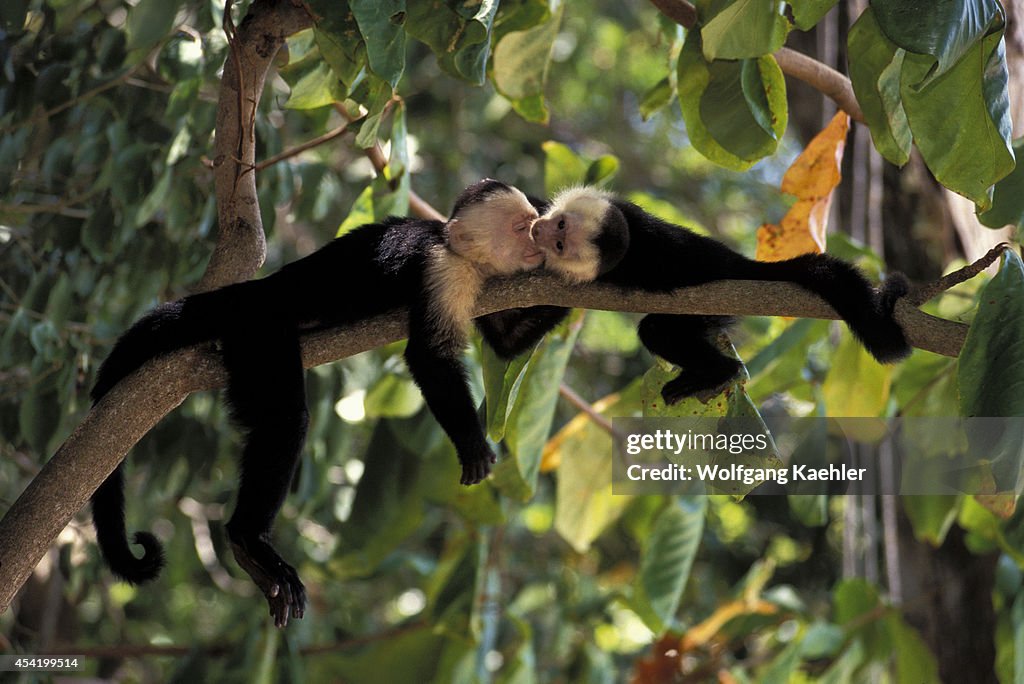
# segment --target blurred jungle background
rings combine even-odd
[[[455,455],[404,368],[401,342],[311,369],[306,376],[312,425],[298,476],[276,525],[275,544],[302,574],[311,598],[306,617],[276,631],[259,594],[232,559],[223,527],[236,491],[239,441],[216,391],[195,393],[147,434],[128,454],[128,527],[153,530],[165,545],[170,564],[153,584],[135,588],[116,582],[99,560],[87,509],[58,536],[0,620],[0,652],[85,654],[88,674],[113,681],[362,682],[1019,682],[1024,681],[1024,520],[1011,490],[994,496],[612,496],[607,478],[612,442],[604,417],[640,415],[671,371],[638,345],[635,314],[578,310],[516,370],[514,394],[477,339],[465,355],[479,399],[507,398],[509,410],[487,426],[503,443],[498,471],[485,485],[459,487]],[[606,186],[662,217],[723,240],[745,254],[819,246],[862,267],[874,279],[897,269],[924,283],[976,259],[999,241],[1020,239],[1024,175],[1015,171],[1012,140],[1024,116],[1021,11],[1011,2],[959,0],[941,3],[703,0],[699,1],[415,0],[309,2],[306,19],[276,57],[253,120],[259,210],[267,240],[264,274],[310,252],[351,226],[432,206],[444,216],[461,188],[482,177],[499,178],[539,197],[584,180]],[[116,337],[146,310],[197,288],[219,237],[212,148],[223,69],[247,13],[284,11],[285,0],[226,4],[221,0],[3,0],[0,59],[0,512],[9,508],[89,410],[88,388]],[[1012,248],[994,267],[929,301],[926,311],[973,325],[959,358],[918,350],[900,366],[878,366],[834,321],[748,317],[731,334],[750,376],[739,389],[747,411],[802,416],[1024,416],[1024,270]],[[860,110],[850,124],[822,89],[836,79],[798,74],[792,51],[851,76]],[[787,170],[806,148],[816,169],[783,185]],[[783,225],[772,244],[759,227]],[[340,300],[373,293],[337,291]]]

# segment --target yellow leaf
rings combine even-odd
[[[849,122],[849,117],[841,111],[807,146],[784,175],[781,190],[798,198],[779,225],[765,224],[758,230],[756,259],[763,261],[778,261],[809,253],[823,253],[825,249],[828,216],[834,190],[842,179],[840,170]]]

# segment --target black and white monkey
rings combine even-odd
[[[889,364],[909,355],[910,347],[899,324],[893,319],[894,302],[908,291],[908,283],[901,274],[892,275],[877,292],[856,267],[827,254],[809,254],[778,262],[761,262],[748,259],[719,242],[654,217],[632,203],[591,187],[576,187],[558,194],[532,229],[535,242],[545,256],[545,267],[572,282],[595,281],[654,292],[668,292],[677,288],[716,281],[742,279],[792,282],[818,295],[835,309],[855,336],[876,359]],[[739,373],[741,362],[722,353],[714,343],[714,335],[732,322],[725,316],[650,314],[642,319],[637,333],[648,350],[681,367],[681,373],[662,388],[663,399],[670,404],[690,396],[708,396],[720,390]],[[487,328],[487,339],[505,340],[496,350],[509,358],[530,348],[567,313],[565,308],[545,307],[537,311],[512,310],[491,315],[477,325]]]
[[[153,357],[202,342],[217,341],[228,376],[226,396],[234,421],[246,432],[236,508],[226,526],[236,560],[264,593],[276,625],[285,626],[290,616],[302,618],[306,592],[295,570],[270,546],[270,529],[287,493],[305,438],[308,420],[299,334],[305,330],[343,325],[402,308],[409,309],[409,339],[404,357],[433,414],[454,443],[462,468],[462,484],[474,484],[486,477],[495,458],[482,430],[460,359],[478,294],[486,278],[539,267],[544,258],[531,239],[531,225],[539,214],[524,194],[512,187],[490,179],[472,185],[458,197],[448,222],[392,217],[380,223],[362,226],[265,278],[239,283],[158,306],[122,335],[100,368],[91,398],[98,403],[115,384]],[[123,468],[119,465],[91,498],[99,549],[115,575],[136,584],[155,578],[164,563],[161,545],[150,532],[137,532],[133,540],[145,550],[141,559],[132,555],[125,531]]]

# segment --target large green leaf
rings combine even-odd
[[[509,412],[515,403],[526,367],[531,355],[523,353],[511,360],[502,359],[488,344],[483,343],[480,356],[486,402],[486,418],[485,423],[489,437],[496,442],[503,439]]]
[[[732,61],[719,60],[709,64],[701,53],[699,34],[690,32],[678,61],[678,86],[680,106],[691,142],[698,151],[712,161],[728,168],[739,171],[746,170],[761,158],[774,152],[785,130],[788,120],[785,85],[781,71],[772,56],[768,55],[754,60]]]
[[[404,71],[405,61],[405,32],[403,25],[406,19],[406,0],[349,0],[349,6],[365,41],[369,64],[375,74],[395,88]]]
[[[1010,145],[1011,125],[1007,88],[1008,76],[1001,30],[975,43],[951,69],[919,88],[912,84],[922,82],[934,63],[931,57],[908,53],[904,61],[901,80],[901,92],[909,123],[916,143],[928,167],[942,184],[974,201],[982,211],[991,205],[991,186],[1013,170],[1014,158]]]
[[[409,4],[405,26],[407,33],[430,46],[443,70],[456,77],[480,85],[484,82],[487,62],[491,51],[490,35],[499,3],[495,0],[484,0],[475,4],[448,0],[444,2],[414,2]]]
[[[981,223],[992,228],[1001,228],[1007,225],[1024,225],[1024,163],[1018,162],[1010,174],[995,184],[993,192],[992,205],[990,209],[979,214],[978,218]],[[1021,161],[1021,156],[1024,152],[1024,138],[1018,138],[1012,145],[1015,158]]]
[[[579,414],[549,441],[549,449],[557,449],[559,460],[557,475],[557,492],[554,528],[579,553],[585,552],[604,529],[617,520],[631,500],[630,496],[612,494],[612,464],[610,456],[613,447],[611,434],[584,414]],[[602,400],[599,404],[601,414],[607,417],[633,415],[639,410],[640,381],[635,381],[610,401]]]
[[[879,364],[850,333],[844,332],[842,341],[834,356],[832,365],[826,377],[823,387],[824,401],[827,415],[833,417],[872,417],[881,416],[888,402],[892,371],[892,367]]]
[[[912,142],[912,137],[899,89],[899,80],[902,70],[904,52],[882,34],[872,11],[869,7],[858,19],[849,31],[847,43],[850,76],[855,93],[869,127],[875,147],[888,160],[897,165],[903,165],[908,160]]]
[[[705,60],[754,58],[774,52],[782,46],[789,28],[787,21],[781,12],[781,3],[776,0],[731,0],[725,3],[715,3],[715,13],[707,17],[702,16],[703,27],[701,31]]]
[[[310,5],[319,18],[314,29],[315,41],[323,58],[331,68],[337,78],[348,88],[353,85],[367,61],[367,49],[354,16],[346,2],[336,2],[332,0],[310,0]],[[288,39],[290,48],[292,40]]]
[[[668,506],[659,514],[651,534],[645,542],[639,572],[634,583],[630,605],[651,631],[660,634],[671,625],[698,549],[703,531],[707,499],[704,495],[678,499]]]
[[[1004,254],[999,272],[985,287],[980,296],[978,311],[968,333],[959,361],[960,409],[964,416],[1024,416],[1024,265],[1016,253],[1007,250]]]
[[[542,96],[550,62],[551,50],[558,33],[564,8],[562,3],[547,22],[528,30],[511,32],[502,38],[495,47],[493,61],[493,80],[498,91],[515,104],[521,102],[534,103],[529,109],[517,108],[520,114],[529,113],[529,120],[546,124],[548,115],[546,109],[538,110],[535,105]]]
[[[906,0],[873,0],[871,6],[882,32],[894,43],[909,52],[932,56],[930,69],[914,76],[909,85],[922,87],[947,72],[984,37],[996,28],[1001,28],[1004,22],[1003,12],[997,0],[917,0],[910,2]]]
[[[536,348],[524,373],[516,401],[508,415],[505,440],[511,456],[501,461],[495,470],[494,482],[506,495],[523,500],[530,498],[535,488],[544,446],[549,435],[559,394],[560,381],[582,324],[582,311],[577,310],[570,314],[568,319],[555,328]]]

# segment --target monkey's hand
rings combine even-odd
[[[462,466],[462,475],[460,481],[462,485],[471,485],[479,483],[489,475],[490,471],[490,465],[496,463],[496,454],[487,446],[485,446],[473,454],[468,458],[460,458]]]
[[[306,600],[305,589],[294,568],[284,561],[263,538],[240,543],[232,542],[232,549],[237,562],[250,576],[266,597],[276,627],[282,628],[288,625],[289,616],[299,619],[303,618]]]

